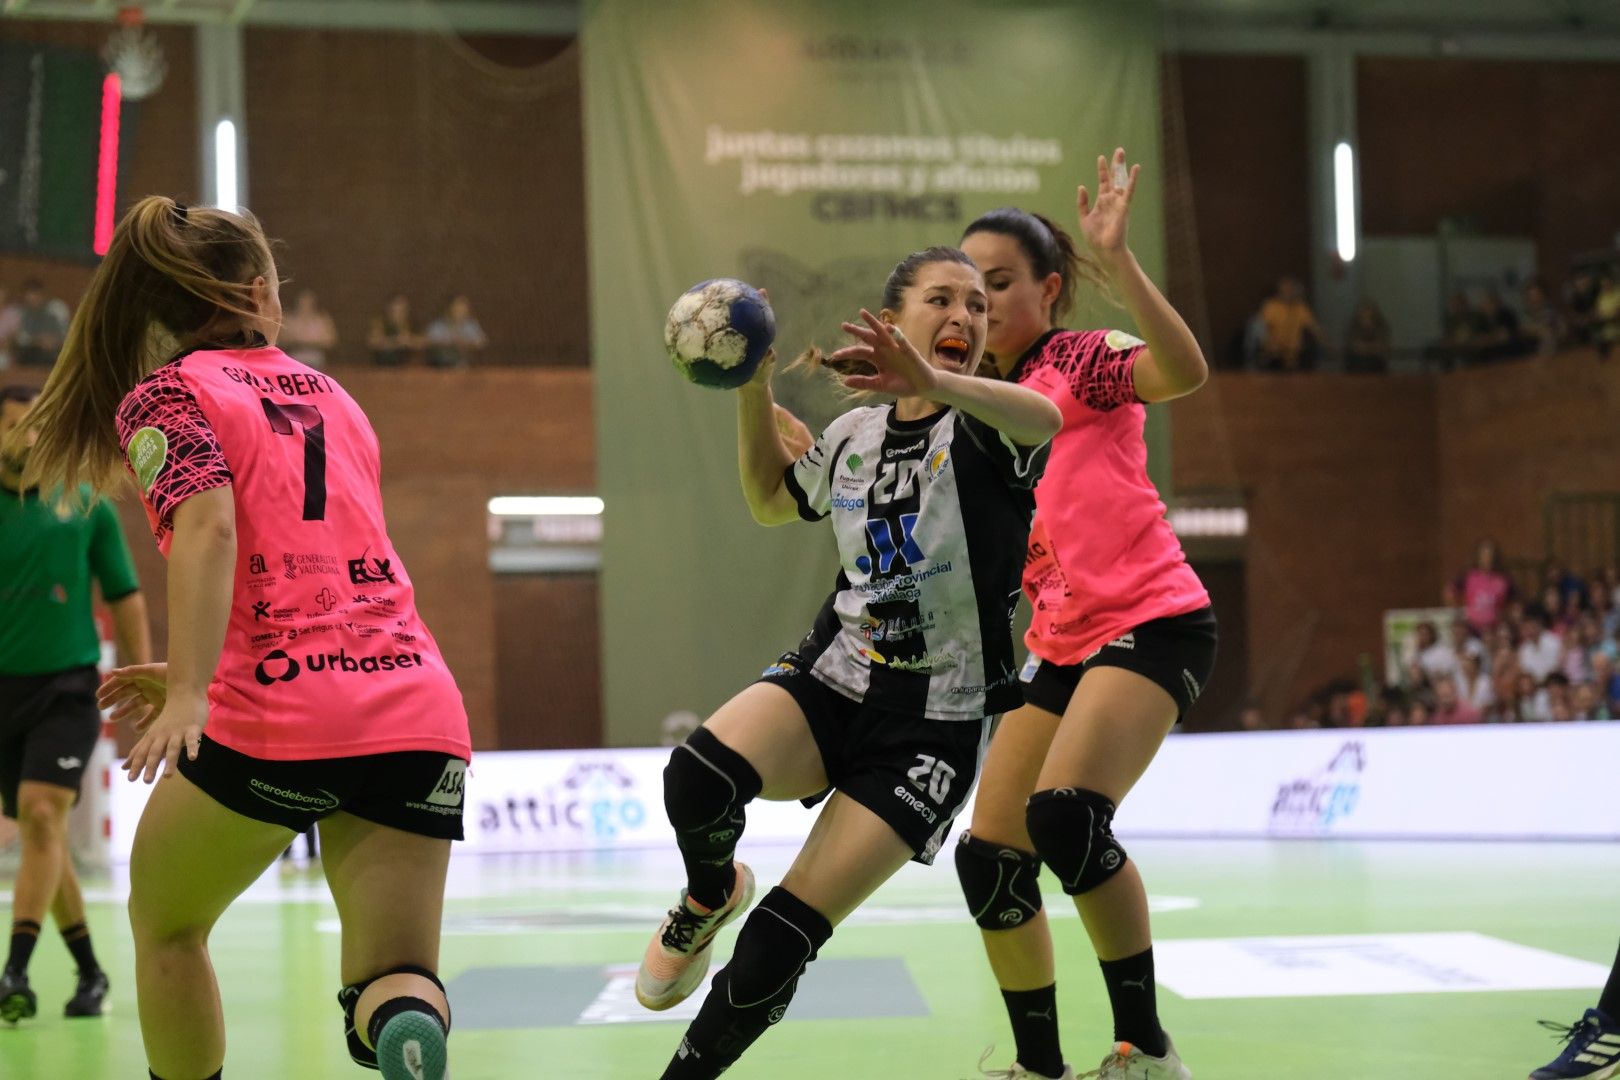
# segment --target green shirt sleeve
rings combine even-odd
[[[99,584],[103,598],[109,602],[119,600],[139,590],[139,583],[130,553],[115,510],[107,499],[97,500],[91,511],[91,533],[89,549],[89,560],[92,571]]]

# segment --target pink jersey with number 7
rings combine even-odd
[[[119,439],[135,477],[159,548],[169,554],[175,509],[188,497],[231,484],[236,513],[237,555],[232,604],[223,652],[209,691],[208,736],[245,755],[278,760],[303,760],[423,749],[470,757],[468,722],[461,694],[415,608],[413,587],[387,535],[382,506],[378,441],[363,411],[336,381],[268,345],[186,352],[146,377],[125,397],[118,411]]]

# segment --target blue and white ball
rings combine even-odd
[[[664,341],[672,363],[687,380],[703,386],[728,389],[739,387],[750,380],[775,340],[775,317],[769,303],[758,290],[742,281],[723,278],[701,282],[680,295],[667,316]]]

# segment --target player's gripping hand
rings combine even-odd
[[[162,710],[166,700],[167,664],[161,662],[115,668],[108,672],[98,690],[97,703],[101,710],[110,710],[110,720],[115,723],[128,722],[137,735],[143,734]]]
[[[913,396],[927,398],[935,392],[940,381],[940,373],[930,365],[897,326],[886,323],[864,308],[859,312],[864,325],[848,322],[842,323],[842,329],[858,341],[831,354],[830,359],[835,361],[850,360],[864,361],[877,369],[874,374],[852,374],[844,377],[844,384],[852,390],[869,391],[895,397]]]
[[[194,761],[200,748],[200,738],[207,719],[207,698],[186,697],[169,699],[132,750],[124,766],[130,780],[142,779],[149,784],[158,777],[160,765],[164,777],[175,776],[181,752]]]

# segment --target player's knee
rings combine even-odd
[[[59,842],[66,836],[66,824],[70,805],[59,797],[49,794],[30,792],[20,796],[18,802],[18,834],[21,842],[30,846]]]
[[[200,922],[187,922],[177,919],[175,913],[144,903],[132,890],[128,911],[131,930],[138,958],[170,950],[186,952],[205,952],[212,924]]]
[[[757,772],[747,760],[704,728],[699,728],[673,751],[664,772],[664,800],[669,820],[678,832],[699,829],[727,818],[732,810],[752,800],[761,790],[761,781]]]
[[[377,1005],[366,1020],[363,1031],[356,1014],[363,995],[375,983],[391,975],[413,975],[429,980],[444,995],[444,986],[436,973],[426,968],[412,965],[403,965],[342,988],[338,994],[338,1002],[343,1011],[346,1040],[350,1056],[358,1064],[375,1070],[378,1066],[374,1045],[378,1034],[389,1019],[402,1012],[421,1011],[437,1019],[448,1036],[452,1024],[447,1003],[442,1012],[437,1005],[415,996],[403,995],[388,997]]]
[[[1082,895],[1104,884],[1123,868],[1126,858],[1125,851],[1112,834],[1111,827],[1115,804],[1103,794],[1085,789],[1059,788],[1035,793],[1030,797],[1026,811],[1026,821],[1029,833],[1042,860],[1057,876],[1065,892],[1072,896]]]
[[[749,1009],[768,1002],[774,1005],[767,1022],[775,1023],[791,998],[798,978],[832,934],[831,922],[799,898],[779,886],[772,889],[746,919],[740,931],[727,969],[726,988],[729,1004],[738,1009]]]
[[[982,840],[964,831],[956,847],[955,862],[959,880],[971,915],[979,926],[986,930],[1007,930],[1021,925],[1041,911],[1042,901],[1038,883],[1041,860],[1036,854]]]

